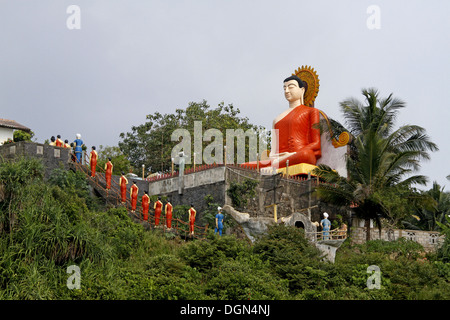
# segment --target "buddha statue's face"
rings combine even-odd
[[[286,82],[285,81],[283,88],[284,88],[285,98],[290,102],[294,102],[299,100],[303,100],[303,96],[304,94],[305,88],[300,88],[297,81],[295,80],[290,80]]]

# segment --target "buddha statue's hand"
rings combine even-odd
[[[296,152],[285,152],[281,153],[274,155],[271,158],[271,165],[272,167],[276,167],[278,168],[280,163],[291,156],[296,154]]]
[[[278,153],[272,153],[269,155],[269,159],[273,159],[274,160],[278,158],[282,158],[289,157],[291,155],[295,154],[295,152],[282,152]]]
[[[274,153],[269,155],[269,159],[274,161],[276,160],[283,159],[292,155],[296,153],[294,152],[281,152],[276,154]]]

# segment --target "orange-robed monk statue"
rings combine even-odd
[[[285,79],[283,83],[284,94],[289,103],[289,108],[278,115],[273,122],[273,129],[275,129],[275,135],[272,140],[272,148],[270,153],[266,159],[262,158],[259,163],[259,168],[270,167],[281,168],[286,167],[287,160],[289,160],[289,166],[304,163],[314,165],[321,156],[321,136],[319,124],[320,120],[320,111],[313,107],[305,105],[304,100],[305,93],[308,89],[308,84],[297,76],[293,75]],[[243,165],[256,168],[257,162],[250,162]]]

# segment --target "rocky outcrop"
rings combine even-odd
[[[269,225],[275,224],[274,218],[264,217],[251,217],[249,213],[240,212],[235,209],[229,205],[225,205],[222,209],[232,216],[235,221],[241,226],[245,234],[252,242],[256,240],[257,237],[266,233]]]

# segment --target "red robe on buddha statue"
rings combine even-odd
[[[304,163],[315,165],[317,161],[321,156],[321,144],[319,123],[320,121],[320,113],[318,109],[303,105],[299,105],[289,112],[281,119],[276,122],[274,126],[275,132],[275,139],[278,138],[278,153],[295,153],[284,158],[280,154],[280,161],[278,167],[281,168],[286,167],[286,161],[289,160],[289,166]],[[272,165],[272,160],[262,160],[259,164],[260,168],[268,167]],[[255,168],[257,167],[257,162],[249,162],[242,165]]]

